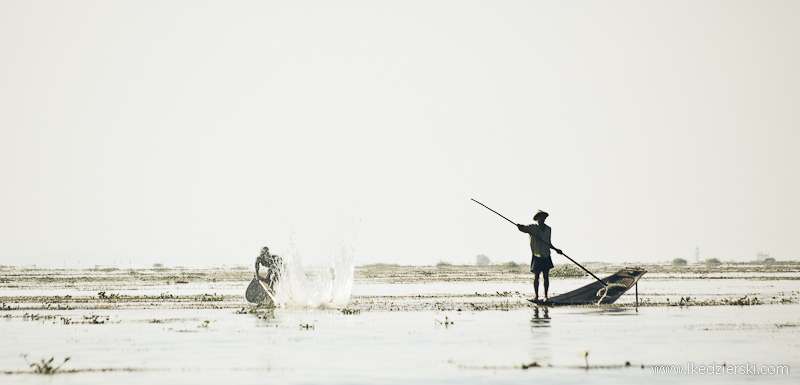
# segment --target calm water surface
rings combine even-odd
[[[343,314],[340,310],[279,309],[252,314],[238,314],[235,309],[145,308],[38,310],[39,320],[23,316],[31,310],[7,310],[0,312],[0,373],[0,384],[143,384],[253,383],[402,384],[410,382],[441,383],[518,383],[542,381],[548,383],[614,383],[741,382],[798,383],[800,366],[800,304],[751,306],[639,307],[608,307],[518,308],[507,311],[363,311],[357,314]],[[777,293],[794,288],[783,281],[759,282],[730,280],[708,281],[643,280],[639,293],[645,299],[656,291],[678,294],[686,292],[740,296],[766,288]],[[789,365],[789,375],[654,375],[650,365],[722,365]],[[438,283],[431,285],[355,285],[353,295],[385,296],[437,292],[466,294],[489,289],[480,284]],[[32,374],[21,354],[28,354],[29,362],[56,356],[56,362],[72,357],[63,368],[79,371],[48,376]],[[219,285],[220,292],[240,292],[244,287]],[[499,290],[517,290],[514,285],[491,284]],[[103,324],[81,323],[95,318]],[[535,362],[541,367],[520,368]],[[561,284],[583,284],[578,280]],[[73,321],[66,325],[62,317]]]

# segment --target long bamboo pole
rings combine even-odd
[[[562,251],[560,254],[561,255],[568,259],[593,277],[605,287],[608,285],[600,279],[594,274],[590,271],[568,256]],[[478,201],[474,199],[470,199],[473,201],[496,214],[511,223],[517,226],[517,224],[499,213]],[[544,243],[549,247],[555,249],[549,242],[545,241],[537,236],[530,234],[540,241]]]

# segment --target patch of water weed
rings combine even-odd
[[[104,291],[100,291],[102,292],[98,292],[98,298],[111,301],[112,300],[116,300],[121,298],[121,295],[118,293],[107,293]]]
[[[496,291],[498,297],[520,297],[521,295],[519,291],[512,292],[506,291],[502,292]],[[476,292],[476,296],[481,296],[481,295]]]
[[[53,315],[44,315],[28,313],[23,314],[23,320],[28,321],[50,320],[55,318],[55,316]]]
[[[569,265],[563,264],[565,265],[558,265],[551,269],[549,275],[551,277],[581,277],[585,275],[583,271],[575,266]]]
[[[524,364],[524,362],[521,366],[521,369],[525,370],[531,368],[542,367],[535,361],[529,364]]]
[[[268,313],[266,312],[272,313],[276,307],[272,304],[268,305],[258,305],[248,308],[243,307],[240,309],[235,311],[236,314],[250,314],[259,315],[263,313]]]
[[[723,301],[724,304],[729,305],[736,305],[740,306],[755,305],[761,304],[763,303],[757,299],[759,298],[756,297],[750,298],[746,295],[743,297],[735,300],[731,300],[725,299]]]
[[[104,324],[110,320],[110,317],[106,316],[105,315],[105,319],[101,318],[104,316],[94,315],[89,315],[87,316],[83,316],[84,321],[83,322],[83,323],[88,324]]]
[[[216,293],[212,294],[205,293],[198,296],[196,297],[202,302],[224,301],[224,297],[221,295],[217,295]]]
[[[315,329],[315,325],[313,324],[300,324],[300,329],[308,330],[311,329]]]
[[[53,365],[54,357],[51,357],[49,360],[43,359],[38,363],[32,363],[28,362],[35,373],[38,374],[52,375],[57,373],[62,366],[72,358],[67,356],[60,365],[56,366]],[[27,361],[27,355],[22,355],[23,358]]]
[[[206,320],[200,325],[198,325],[198,328],[208,328],[211,321],[210,320]]]
[[[47,275],[43,276],[34,278],[34,281],[39,282],[43,282],[47,283],[55,281],[55,278],[54,278],[49,275]]]
[[[445,321],[443,322],[437,319],[434,319],[435,322],[439,324],[444,325],[446,328],[454,324],[454,322],[449,320],[448,316],[445,316]]]
[[[666,306],[677,306],[681,307],[696,306],[714,306],[725,305],[740,306],[761,305],[764,303],[756,297],[749,298],[746,294],[745,296],[737,299],[724,299],[720,300],[710,299],[699,301],[688,296],[680,298],[679,302],[671,302],[667,297],[666,302]],[[644,304],[640,303],[640,307]]]
[[[361,310],[357,309],[348,309],[346,308],[341,310],[342,314],[349,315],[360,314]]]

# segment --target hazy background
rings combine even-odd
[[[663,261],[679,257],[690,260],[699,245],[702,259],[753,261],[760,250],[779,260],[800,260],[800,124],[800,2],[794,1],[451,1],[80,1],[2,1],[0,11],[0,265],[179,264],[250,264],[263,244],[285,254],[293,242],[304,258],[323,258],[340,245],[354,248],[358,264],[381,262],[406,264],[473,263],[478,253],[497,261],[528,260],[527,236],[469,199],[474,197],[517,222],[530,223],[536,209],[549,211],[554,243],[578,261]]]

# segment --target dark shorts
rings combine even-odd
[[[540,257],[532,257],[533,261],[531,267],[531,272],[548,271],[554,267],[551,257],[538,258]]]

